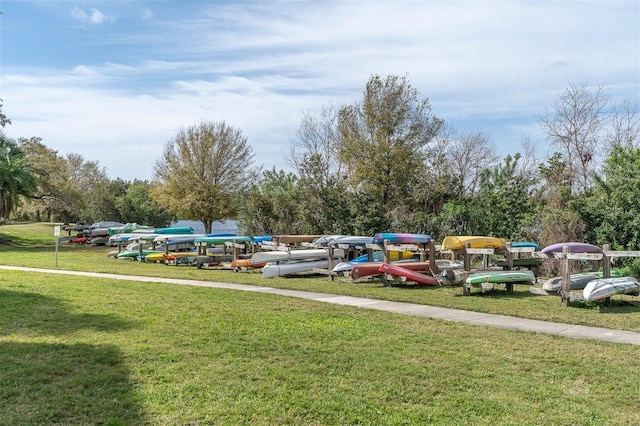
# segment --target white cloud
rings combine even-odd
[[[143,20],[152,20],[154,15],[150,8],[145,8],[140,10],[140,15]]]
[[[98,25],[102,24],[106,22],[112,22],[115,20],[115,16],[107,15],[101,11],[95,8],[90,8],[86,11],[78,6],[74,6],[71,10],[71,14],[72,18],[82,24],[89,24]]]
[[[258,161],[268,167],[286,167],[283,158],[299,124],[302,111],[316,111],[327,104],[342,105],[358,101],[370,75],[406,74],[412,85],[432,103],[434,113],[460,127],[471,126],[486,133],[504,152],[516,152],[519,139],[536,130],[536,116],[544,112],[569,83],[607,84],[615,98],[639,93],[640,49],[637,5],[624,10],[632,2],[561,2],[469,1],[441,2],[404,0],[396,2],[194,2],[176,12],[142,10],[135,16],[145,18],[144,29],[114,31],[104,35],[115,50],[102,52],[100,61],[90,61],[79,53],[75,67],[20,70],[4,63],[4,109],[14,123],[4,130],[11,136],[42,136],[45,144],[63,152],[76,152],[107,167],[111,177],[150,178],[152,161],[159,157],[164,144],[181,127],[196,124],[202,120],[224,121],[241,129],[255,149]],[[71,14],[81,24],[113,22],[115,15],[74,7]]]

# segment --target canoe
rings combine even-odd
[[[112,236],[117,234],[137,232],[152,232],[155,227],[138,225],[137,223],[128,223],[120,226],[114,226],[107,228],[108,235]]]
[[[167,228],[157,228],[151,231],[151,233],[160,234],[192,234],[193,232],[193,228],[191,227],[169,227]]]
[[[568,253],[602,253],[602,249],[599,247],[588,243],[576,242],[562,242],[550,245],[546,247],[541,250],[542,253],[562,253],[564,245],[568,247]]]
[[[492,283],[496,284],[505,283],[521,283],[532,284],[535,280],[535,276],[532,271],[527,270],[523,271],[507,271],[502,270],[498,271],[489,271],[473,273],[468,276],[465,283],[471,285],[475,284]]]
[[[264,251],[253,253],[252,260],[257,263],[265,263],[272,262],[297,260],[312,259],[328,259],[329,255],[329,251],[326,249],[301,249],[297,250],[284,250]],[[344,258],[344,250],[340,249],[334,249],[334,258]]]
[[[159,234],[153,238],[153,242],[158,243],[164,243],[168,242],[173,244],[193,243],[196,238],[205,237],[209,235],[203,234]]]
[[[399,233],[379,233],[374,235],[371,242],[375,244],[382,244],[386,240],[391,244],[427,244],[431,242],[433,238],[429,235],[423,234]]]
[[[351,247],[357,247],[364,246],[367,244],[372,243],[374,237],[366,236],[340,236],[333,239],[328,243],[333,246],[342,245],[347,245]]]
[[[510,243],[512,248],[532,248],[536,250],[536,252],[539,248],[539,246],[536,242],[530,241],[521,241],[519,242],[512,242]]]
[[[380,275],[380,266],[384,264],[381,262],[365,262],[356,264],[352,269],[350,274],[352,279],[355,280],[369,276]],[[430,266],[429,262],[418,262],[410,260],[406,261],[400,261],[393,264],[401,264],[405,268],[414,271],[429,271]]]
[[[118,259],[133,259],[137,258],[141,254],[139,250],[132,250],[130,251],[124,251],[120,252],[117,256]],[[158,251],[156,250],[142,250],[142,256],[146,256],[153,253],[158,253]],[[159,252],[162,253],[164,252]]]
[[[502,248],[506,243],[506,239],[484,236],[446,236],[442,243],[441,248],[442,252],[448,250],[455,251],[462,250],[465,246],[466,242],[470,244],[470,248],[478,249],[485,248]]]
[[[357,262],[354,260],[346,262],[341,262],[334,266],[331,272],[338,273],[342,273],[352,271],[356,267],[360,265],[375,264],[382,264],[382,255],[379,260],[378,258],[372,262],[359,261]],[[439,270],[448,269],[463,269],[463,263],[461,262],[443,259],[439,259],[435,261],[439,269]],[[395,263],[410,264],[408,263],[417,265],[408,269],[419,268],[419,265],[429,265],[429,262],[419,262],[412,259],[406,259],[402,260],[396,260]],[[416,271],[420,269],[412,269]],[[426,267],[425,271],[429,269]]]
[[[135,236],[135,234],[127,233],[118,233],[120,234],[115,234],[108,237],[108,244],[113,246],[120,242],[124,242],[129,241],[129,239]],[[98,237],[101,238],[105,238],[103,237]]]
[[[254,268],[252,269],[261,268],[267,265],[264,262],[258,263],[254,261],[250,258],[251,259],[235,259],[231,262],[230,267],[231,268],[235,270],[243,268]]]
[[[408,269],[406,267],[393,264],[383,263],[379,268],[379,273],[389,274],[395,276],[405,277],[407,280],[415,282],[419,284],[425,285],[429,285],[434,286],[439,285],[439,281],[436,277],[419,272]]]
[[[292,262],[276,264],[267,264],[262,269],[262,278],[269,278],[306,272],[310,272],[314,269],[326,269],[328,266],[328,260],[308,260],[306,261]]]
[[[246,243],[251,241],[251,237],[245,236],[208,236],[204,237],[199,237],[194,240],[194,244],[224,245],[227,242]]]
[[[108,238],[104,237],[97,237],[88,241],[89,244],[94,245],[106,245],[108,241]]]
[[[278,236],[272,236],[272,241],[276,241],[282,244],[290,244],[306,242],[313,242],[323,235],[280,235]]]
[[[351,261],[347,261],[349,262],[340,262],[333,267],[332,272],[335,273],[344,273],[349,272],[357,265],[363,262],[355,263]]]
[[[251,239],[252,243],[257,244],[264,242],[271,241],[272,237],[271,235],[265,235],[263,236],[252,236]]]
[[[583,290],[590,281],[603,277],[602,271],[597,271],[593,272],[587,272],[570,275],[570,290]],[[557,292],[561,291],[562,277],[555,277],[547,280],[543,283],[542,288],[543,290],[551,292]],[[620,270],[611,270],[610,277],[621,277],[621,273]]]
[[[344,237],[344,235],[324,235],[320,237],[314,240],[313,239],[313,243],[319,246],[326,246],[330,244],[333,240],[340,237]]]
[[[384,253],[381,251],[374,251],[372,254],[372,258],[370,261],[367,254],[365,254],[351,260],[351,262],[357,263],[368,262],[383,262],[384,258]],[[389,260],[392,261],[404,260],[411,259],[416,253],[412,251],[406,251],[402,252],[396,251],[389,251]]]
[[[154,252],[156,253],[152,253],[145,255],[145,261],[150,262],[159,262],[164,260],[164,252]]]
[[[627,277],[604,278],[596,279],[589,282],[583,290],[583,296],[586,301],[595,301],[605,299],[617,294],[640,295],[640,284],[635,277],[625,276]]]

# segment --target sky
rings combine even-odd
[[[601,85],[612,100],[638,99],[640,92],[640,3],[636,0],[521,1],[517,0],[309,0],[164,1],[126,0],[97,1],[0,0],[0,96],[3,100],[2,110],[13,122],[2,130],[11,138],[39,136],[45,145],[61,154],[76,153],[103,166],[111,179],[153,179],[153,163],[160,159],[165,146],[179,130],[206,121],[223,122],[240,130],[252,147],[258,167],[290,170],[286,158],[304,114],[319,115],[321,108],[358,104],[370,76],[404,75],[422,99],[429,99],[433,113],[459,132],[482,132],[502,156],[522,151],[521,140],[528,138],[543,156],[551,150],[538,121],[571,85]]]

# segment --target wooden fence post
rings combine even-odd
[[[570,298],[570,271],[569,260],[567,255],[569,252],[569,248],[566,246],[564,246],[562,252],[564,256],[561,261],[561,270],[562,282],[561,286],[562,306],[567,307],[569,306]]]

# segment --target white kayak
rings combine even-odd
[[[252,262],[257,263],[282,262],[286,262],[294,260],[317,259],[329,259],[329,249],[300,249],[298,250],[285,250],[263,251],[254,253],[252,257]],[[344,249],[334,249],[333,252],[334,258],[344,258]]]
[[[274,264],[267,264],[262,269],[262,278],[269,278],[312,271],[314,269],[324,269],[328,268],[329,260],[307,260],[303,261]]]
[[[593,301],[602,300],[617,294],[640,295],[640,283],[633,277],[626,276],[624,277],[606,278],[596,279],[589,282],[583,290],[583,296],[586,301]]]

